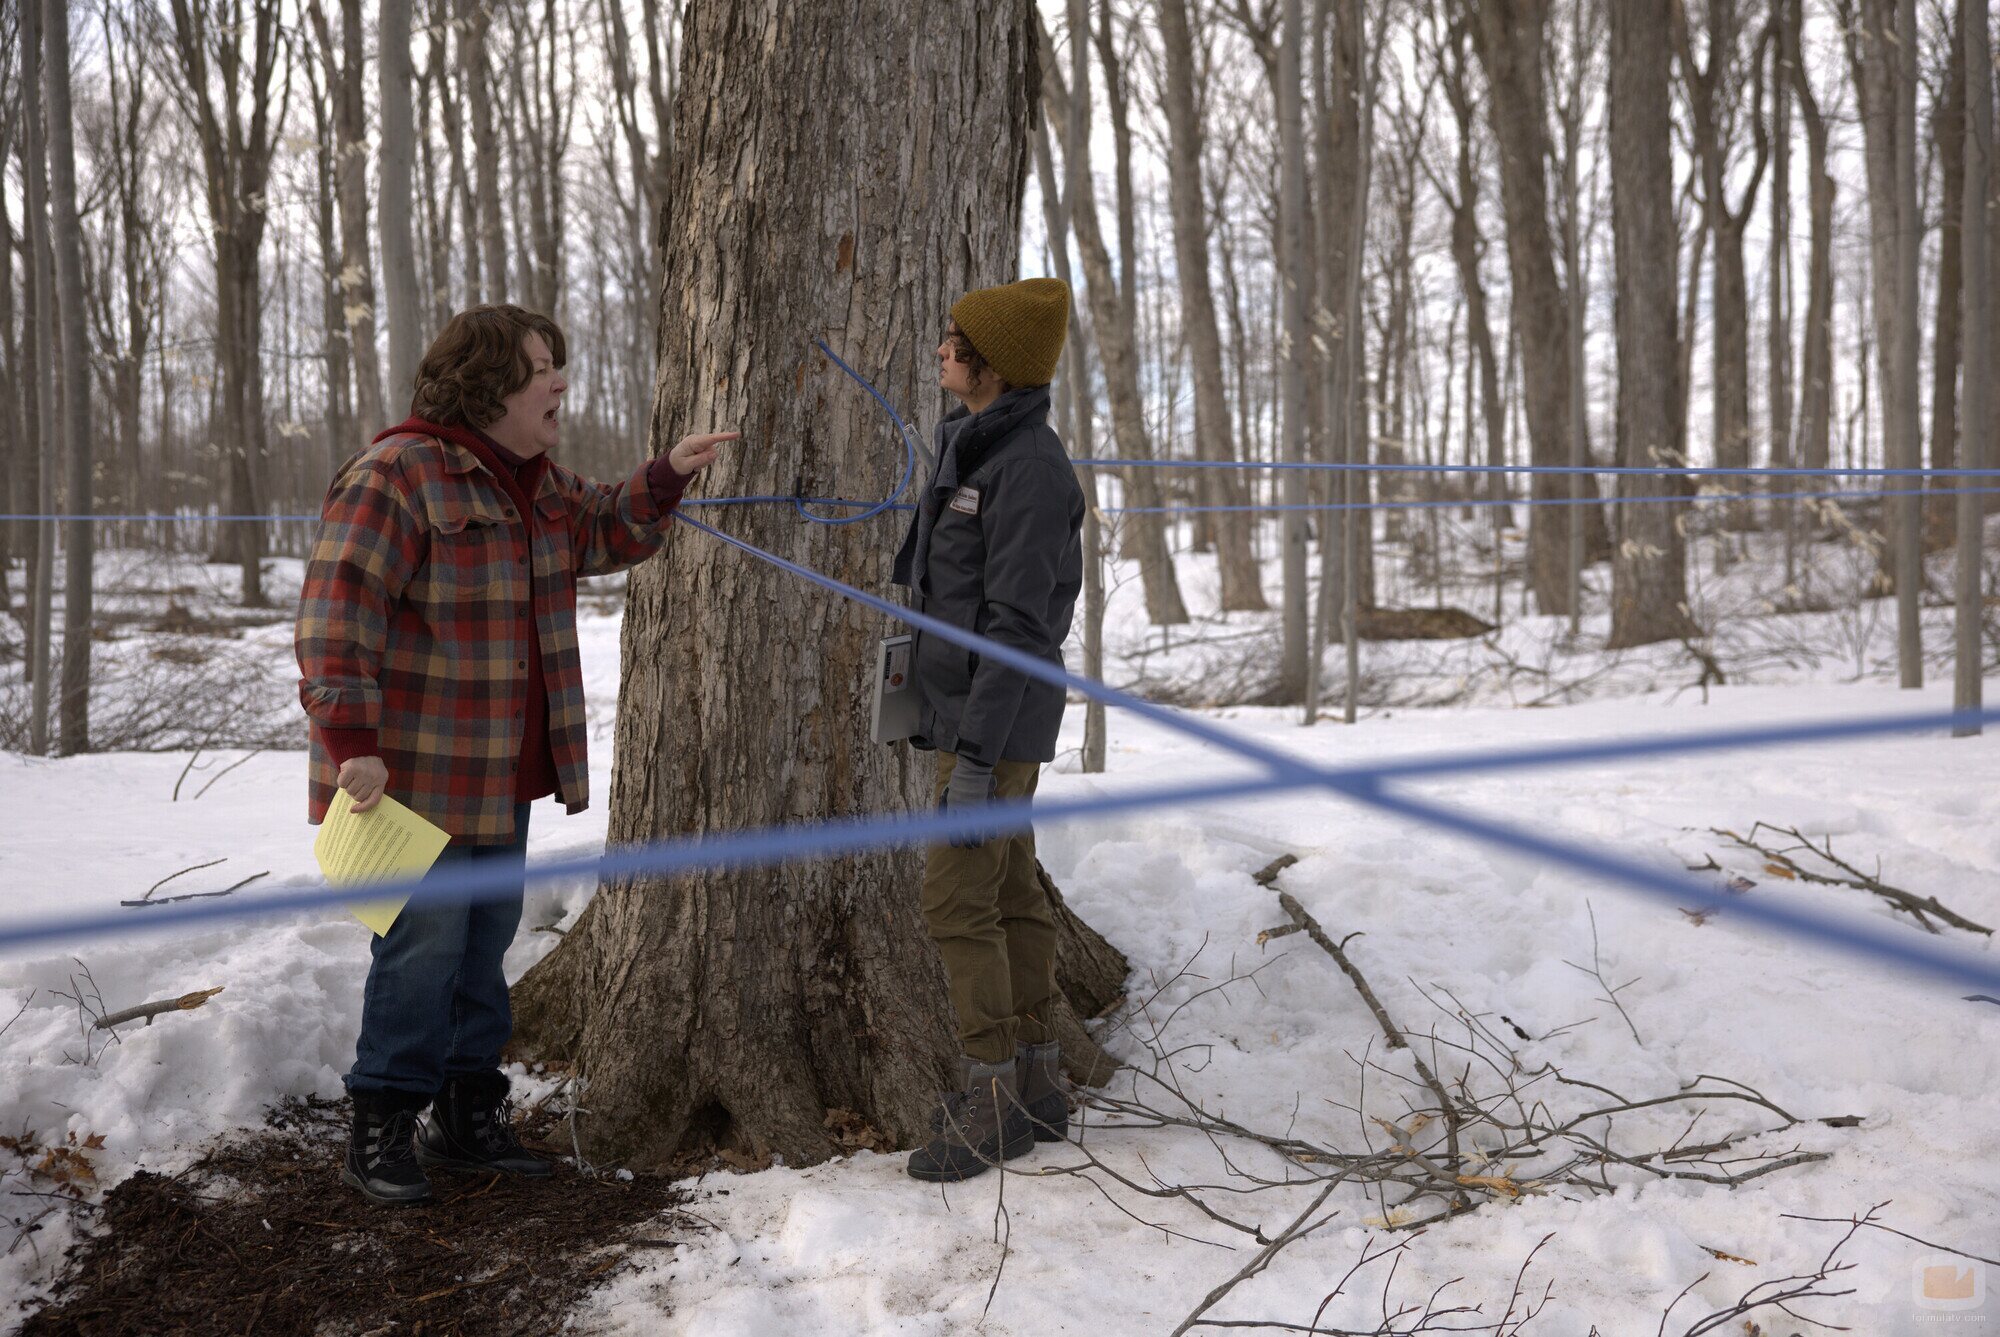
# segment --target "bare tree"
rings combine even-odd
[[[1671,0],[1620,0],[1610,5],[1611,164],[1615,263],[1620,458],[1644,467],[1684,464],[1684,398],[1679,383],[1681,360],[1676,326],[1678,245],[1674,218],[1670,96],[1666,63],[1659,58],[1669,39]],[[1619,540],[1613,559],[1612,627],[1607,646],[1620,648],[1697,634],[1686,604],[1685,544],[1676,512],[1661,504],[1620,507]],[[1683,479],[1623,475],[1619,487],[1628,496],[1689,491]]]
[[[264,411],[260,255],[266,226],[271,155],[289,103],[292,69],[281,59],[280,0],[171,0],[180,83],[176,94],[201,143],[216,259],[217,346],[221,364],[221,421],[230,505],[236,515],[260,512],[267,426]],[[241,571],[244,606],[263,606],[262,566],[265,538],[262,524],[233,525]]]
[[[1918,442],[1916,236],[1914,106],[1916,40],[1913,4],[1906,0],[1836,0],[1836,10],[1846,42],[1863,129],[1871,243],[1871,297],[1887,461],[1894,468],[1915,468],[1920,462]],[[1912,478],[1891,480],[1893,495],[1885,507],[1890,539],[1887,564],[1893,571],[1898,607],[1898,654],[1902,686],[1921,685],[1918,599],[1920,578],[1920,490]],[[1906,519],[1913,531],[1903,534]]]
[[[1990,467],[1993,440],[1994,378],[1983,371],[1994,360],[1992,250],[1994,239],[1994,97],[1990,19],[1985,0],[1960,0],[1958,24],[1966,82],[1961,244],[1963,259],[1965,389],[1960,466],[1969,470]],[[1982,565],[1983,498],[1970,490],[1972,479],[1963,479],[1957,500],[1956,645],[1954,707],[1964,712],[1979,709],[1982,703],[1984,663]],[[1956,727],[1959,736],[1981,732],[1976,724]]]
[[[1466,307],[1467,334],[1478,376],[1478,397],[1486,440],[1485,464],[1496,469],[1505,463],[1506,409],[1493,342],[1486,289],[1481,270],[1487,247],[1478,219],[1482,172],[1480,161],[1484,142],[1477,114],[1478,102],[1468,66],[1469,14],[1455,7],[1447,14],[1442,38],[1429,46],[1447,102],[1451,106],[1457,132],[1452,179],[1420,159],[1451,216],[1450,248]],[[1494,522],[1502,528],[1512,526],[1508,508],[1498,505],[1507,495],[1505,476],[1497,471],[1488,476],[1488,500],[1496,504]],[[1467,395],[1468,431],[1471,423],[1471,393]]]
[[[1773,32],[1767,24],[1752,55],[1744,50],[1737,0],[1710,0],[1705,7],[1705,49],[1701,61],[1696,60],[1686,6],[1676,3],[1673,42],[1687,95],[1706,226],[1713,246],[1711,340],[1715,464],[1728,469],[1750,465],[1749,314],[1743,239],[1770,152],[1763,116],[1763,51]],[[1756,146],[1738,204],[1731,206],[1729,190],[1732,158],[1744,120],[1752,132]],[[1729,502],[1724,510],[1733,528],[1747,528],[1754,519],[1751,502]],[[1747,76],[1751,92],[1746,100],[1742,89]]]
[[[1953,469],[1957,452],[1958,373],[1961,356],[1962,255],[1960,242],[1966,166],[1967,77],[1957,23],[1948,23],[1942,58],[1944,63],[1942,95],[1934,100],[1930,118],[1931,143],[1935,147],[1941,181],[1941,202],[1932,358],[1929,466],[1937,470]],[[1951,546],[1954,527],[1955,497],[1938,497],[1927,506],[1924,524],[1926,550]],[[1939,479],[1930,486],[1949,491],[1954,484]]]
[[[483,265],[483,300],[492,304],[511,300],[508,279],[508,251],[505,240],[500,189],[500,161],[501,141],[495,119],[492,88],[493,75],[487,53],[495,0],[458,0],[460,42],[458,49],[459,76],[466,95],[473,146],[473,178],[471,199],[477,204],[478,248]],[[469,224],[474,212],[469,206],[467,216]]]
[[[1126,322],[1124,301],[1115,281],[1089,174],[1089,135],[1073,140],[1069,132],[1071,94],[1059,66],[1053,40],[1043,30],[1039,34],[1043,102],[1063,138],[1065,160],[1079,163],[1068,202],[1071,226],[1078,243],[1097,346],[1104,367],[1113,435],[1121,456],[1140,461],[1154,457],[1142,399],[1134,328]],[[1137,532],[1137,556],[1149,617],[1155,625],[1177,625],[1189,621],[1166,540],[1166,526],[1161,515],[1149,512],[1160,506],[1161,490],[1153,468],[1130,469],[1124,480],[1124,493],[1142,511],[1125,519]],[[1080,0],[1072,0],[1071,42],[1087,42],[1090,30]],[[1087,108],[1088,80],[1077,79],[1076,99]]]
[[[1570,450],[1569,424],[1570,360],[1567,302],[1556,276],[1546,175],[1549,147],[1545,46],[1549,0],[1480,0],[1474,29],[1475,45],[1487,78],[1489,115],[1499,151],[1506,240],[1510,264],[1512,327],[1520,342],[1524,402],[1533,464],[1558,467],[1566,464]],[[1528,583],[1540,612],[1558,614],[1568,612],[1567,521],[1557,513],[1563,508],[1542,506],[1530,511]],[[1530,487],[1536,500],[1554,500],[1569,495],[1570,487],[1559,475],[1536,474]]]
[[[372,433],[390,425],[383,399],[381,366],[377,343],[377,305],[369,222],[365,96],[364,29],[361,0],[340,0],[341,29],[338,56],[321,0],[308,0],[307,8],[332,107],[336,193],[339,207],[342,258],[339,275],[343,329],[355,387],[354,406],[362,431]]]
[[[415,192],[415,147],[411,102],[415,77],[412,53],[413,25],[411,0],[380,0],[377,31],[379,116],[378,183],[385,306],[389,330],[388,405],[393,414],[408,403],[422,349],[422,298],[416,273],[414,224]]]
[[[928,7],[875,2],[856,14],[768,1],[753,12],[689,9],[677,119],[683,129],[666,198],[661,360],[652,434],[656,450],[693,425],[743,423],[759,439],[719,464],[718,488],[760,492],[826,486],[867,471],[879,438],[878,410],[813,349],[799,313],[943,312],[960,291],[1013,277],[1034,95],[1035,25],[1027,0]],[[515,992],[523,1038],[539,1053],[572,1061],[587,1091],[586,1151],[654,1165],[707,1146],[808,1164],[836,1152],[842,1121],[861,1123],[898,1143],[919,1137],[952,1041],[942,977],[915,910],[915,856],[899,851],[612,884]],[[917,803],[926,766],[908,749],[866,744],[867,675],[881,621],[715,541],[683,531],[630,582],[610,839],[869,813]],[[728,520],[741,537],[867,585],[885,578],[890,554],[878,534],[801,526],[787,511],[745,509]],[[866,365],[886,367],[890,398],[914,398],[928,366],[908,327],[860,313],[828,337]],[[757,174],[754,202],[736,187],[739,170]],[[715,263],[730,255],[758,255],[757,266]],[[757,114],[782,99],[786,117]]]
[[[1084,675],[1102,681],[1104,673],[1103,628],[1105,605],[1102,528],[1094,469],[1080,468],[1077,473],[1088,502],[1083,524],[1083,624],[1081,631]],[[1083,313],[1072,303],[1058,399],[1063,438],[1074,456],[1088,458],[1094,454],[1094,421]],[[1037,125],[1035,156],[1044,213],[1045,230],[1056,278],[1074,286],[1068,248],[1067,191],[1057,185],[1048,129],[1045,122]],[[1106,724],[1104,703],[1094,698],[1085,703],[1085,722],[1081,761],[1084,773],[1103,773],[1106,765]],[[1072,126],[1072,139],[1081,139],[1081,133]],[[1073,103],[1072,116],[1081,110]]]
[[[315,229],[320,251],[325,405],[323,412],[329,476],[359,444],[354,422],[350,377],[351,364],[342,275],[344,264],[341,239],[336,221],[336,112],[330,79],[322,84],[320,72],[328,58],[324,18],[312,27],[313,37],[304,39],[301,66],[307,81],[315,130]]]
[[[1828,167],[1828,129],[1806,70],[1801,49],[1802,0],[1779,0],[1781,17],[1781,57],[1806,130],[1809,213],[1809,243],[1807,297],[1799,386],[1798,447],[1791,455],[1802,468],[1821,469],[1829,467],[1831,435],[1833,298],[1832,233],[1836,186]]]
[[[93,459],[89,333],[82,260],[70,67],[69,8],[66,0],[45,0],[44,75],[48,113],[48,143],[57,300],[60,317],[63,449],[66,462],[65,587],[59,747],[65,755],[88,751],[92,608],[94,600]]]
[[[49,218],[47,148],[43,118],[44,100],[39,94],[44,50],[44,9],[39,0],[20,0],[20,95],[24,111],[21,162],[26,181],[24,231],[29,244],[28,329],[24,341],[34,346],[35,408],[33,419],[38,465],[37,512],[44,517],[55,515],[58,442],[55,384],[56,342],[54,313],[55,279]],[[55,523],[45,519],[36,525],[36,561],[33,573],[29,665],[32,681],[30,712],[30,749],[39,756],[49,754],[51,738],[49,725]]]
[[[22,342],[17,340],[15,328],[15,237],[10,207],[0,203],[0,405],[0,483],[0,501],[12,515],[27,513],[36,504],[30,499],[32,431],[25,413],[30,386],[24,383],[21,358]],[[19,121],[19,72],[16,59],[21,37],[19,22],[0,22],[0,174],[13,153]],[[14,613],[10,582],[13,554],[22,547],[33,569],[33,534],[16,521],[0,522],[0,615]],[[20,616],[24,628],[30,618]]]
[[[1236,455],[1224,380],[1221,339],[1210,278],[1207,215],[1202,189],[1203,101],[1196,94],[1195,49],[1184,0],[1159,0],[1160,28],[1165,79],[1160,98],[1168,125],[1170,154],[1168,178],[1182,326],[1189,348],[1195,391],[1195,438],[1200,458],[1217,462],[1235,461]],[[1267,609],[1259,572],[1249,541],[1253,520],[1245,513],[1220,513],[1215,522],[1221,608],[1226,611]],[[1233,470],[1204,470],[1200,496],[1211,505],[1243,506],[1248,493]]]

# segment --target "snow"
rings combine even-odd
[[[1528,1195],[1408,1235],[1379,1229],[1386,1205],[1341,1189],[1331,1224],[1286,1248],[1208,1317],[1306,1323],[1365,1250],[1408,1249],[1364,1266],[1320,1315],[1324,1325],[1371,1323],[1451,1282],[1445,1298],[1497,1319],[1524,1268],[1522,1295],[1554,1294],[1529,1330],[1543,1334],[1652,1333],[1677,1295],[1673,1333],[1766,1280],[1813,1268],[1845,1229],[1789,1216],[1847,1217],[1882,1202],[1886,1225],[1975,1253],[2000,1254],[2000,1010],[1936,983],[1755,931],[1723,912],[1700,926],[1668,905],[1315,794],[1045,826],[1041,855],[1077,912],[1130,956],[1139,1008],[1108,1041],[1118,1056],[1146,1065],[1149,1044],[1173,1052],[1172,1076],[1191,1101],[1248,1127],[1353,1149],[1387,1147],[1389,1135],[1354,1112],[1399,1117],[1408,1056],[1390,1054],[1354,986],[1303,933],[1257,943],[1286,916],[1250,875],[1284,852],[1301,858],[1277,883],[1341,939],[1391,1014],[1411,1033],[1463,1034],[1459,1005],[1507,1036],[1522,1058],[1637,1099],[1672,1094],[1704,1075],[1745,1083],[1807,1123],[1749,1145],[1830,1155],[1735,1188],[1622,1175],[1616,1193]],[[1257,1248],[1180,1201],[1146,1197],[1083,1165],[1075,1147],[1041,1146],[1013,1172],[943,1189],[909,1180],[893,1155],[701,1179],[688,1210],[709,1225],[605,1285],[574,1324],[594,1333],[1166,1333]],[[170,935],[140,933],[1,956],[0,1052],[0,1133],[104,1138],[93,1158],[105,1183],[141,1167],[172,1172],[284,1095],[337,1095],[357,1027],[367,931],[333,910]],[[2000,747],[1987,738],[1900,737],[1424,781],[1413,793],[1672,869],[1714,858],[1757,884],[1748,895],[1917,934],[1875,897],[1777,878],[1709,829],[1793,824],[1856,863],[1982,923],[2000,923]],[[1890,629],[1869,609],[1725,623],[1718,648],[1752,669],[1705,690],[1681,647],[1605,657],[1600,612],[1572,648],[1553,619],[1516,618],[1489,642],[1368,645],[1364,660],[1384,694],[1357,725],[1299,726],[1295,712],[1228,706],[1208,715],[1269,745],[1327,764],[1949,707],[1949,684],[1901,693],[1880,676]],[[123,752],[47,760],[0,752],[4,921],[136,898],[169,872],[221,858],[155,894],[315,884],[299,751],[203,751],[174,798],[189,752]],[[1056,800],[1244,774],[1247,765],[1113,711],[1107,775],[1078,774],[1079,708],[1040,792]],[[618,656],[616,587],[587,601],[579,629],[593,711],[593,809],[572,819],[541,805],[530,838],[531,860],[587,855],[604,844]],[[1842,1298],[1803,1305],[1807,1316],[1882,1335],[1930,1331],[1912,1287],[1925,1247],[1882,1231],[1861,1231],[1843,1251]],[[1094,1127],[1087,1148],[1132,1182],[1228,1185],[1230,1165],[1283,1181],[1284,1164],[1261,1147],[1184,1130]],[[1128,578],[1112,602],[1112,680],[1191,689],[1222,670],[1222,634],[1262,635],[1276,616],[1213,618],[1162,651]],[[202,1009],[87,1037],[68,999],[86,966],[108,1008],[223,985]],[[0,1327],[14,1320],[47,1280],[73,1227],[57,1217],[0,1261]],[[508,969],[525,971],[593,890],[577,882],[534,886]],[[1208,1199],[1273,1233],[1304,1209],[1316,1187]],[[282,685],[290,675],[287,626],[250,627],[230,644]],[[1748,609],[1773,581],[1770,554],[1704,586],[1704,597]],[[1621,1116],[1620,1145],[1663,1148],[1687,1130],[1685,1110]],[[1771,1126],[1766,1112],[1717,1102],[1690,1141]],[[1213,562],[1181,561],[1190,604],[1213,607]],[[1638,1039],[1589,973],[1594,948]],[[1551,1107],[1584,1109],[1598,1094],[1550,1087]],[[1794,652],[1757,658],[1754,638],[1784,635]],[[1545,660],[1539,675],[1495,665],[1502,654]],[[1948,642],[1946,609],[1926,612],[1929,641]],[[46,1188],[10,1170],[5,1189]]]

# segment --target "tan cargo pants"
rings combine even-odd
[[[1046,1023],[1055,989],[1053,970],[1056,929],[1040,876],[1031,829],[993,837],[971,849],[936,843],[928,848],[921,904],[928,928],[944,960],[963,1053],[984,1064],[1011,1061],[1017,1044],[1040,1044],[1054,1038]],[[997,799],[1020,799],[1033,795],[1039,777],[1040,763],[1000,761],[994,769]],[[943,752],[938,759],[933,800],[941,798],[958,758]]]

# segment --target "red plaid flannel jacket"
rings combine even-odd
[[[342,466],[325,499],[321,529],[306,566],[295,639],[302,705],[313,724],[334,729],[375,729],[393,796],[465,844],[504,843],[513,837],[516,771],[522,752],[529,635],[539,635],[559,796],[572,814],[588,805],[587,725],[575,617],[575,580],[632,566],[658,551],[671,516],[650,492],[646,467],[617,486],[594,483],[550,462],[533,501],[540,518],[531,545],[505,489],[466,446],[438,436],[409,432],[383,438]],[[309,821],[322,822],[336,789],[337,766],[315,727],[309,762]]]

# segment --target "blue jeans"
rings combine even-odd
[[[372,964],[365,984],[361,1027],[354,1064],[344,1081],[349,1092],[399,1091],[432,1098],[447,1078],[496,1071],[511,1030],[511,1010],[502,960],[516,933],[523,906],[525,851],[530,805],[517,804],[514,841],[505,845],[447,846],[432,871],[469,866],[511,873],[506,884],[473,903],[406,907],[386,935],[371,938]]]

